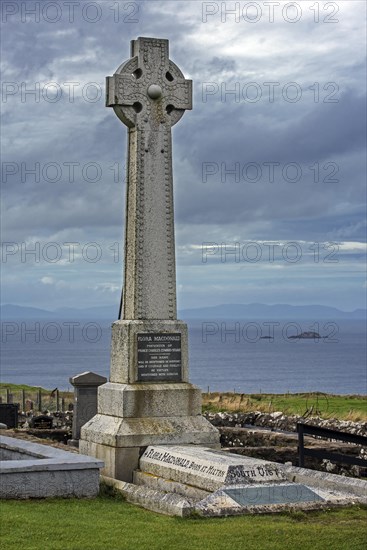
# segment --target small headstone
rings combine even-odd
[[[69,381],[74,387],[74,405],[72,411],[74,408],[72,434],[73,440],[78,440],[80,437],[80,429],[85,424],[97,413],[97,399],[98,387],[107,382],[107,378],[92,372],[87,371],[70,378]]]
[[[41,429],[52,429],[53,425],[53,419],[51,416],[43,415],[37,415],[39,416],[35,416],[30,420],[29,424],[30,428]]]
[[[18,424],[18,407],[16,404],[2,403],[0,406],[0,422],[4,424],[9,428],[17,428]]]

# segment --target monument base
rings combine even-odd
[[[201,416],[201,390],[189,383],[129,384],[106,383],[98,388],[98,414],[82,427],[79,448],[80,453],[96,457],[104,461],[105,465],[101,473],[112,478],[132,482],[133,472],[138,466],[140,456],[149,445],[199,445],[219,448],[219,434],[216,428]]]
[[[96,457],[104,461],[105,466],[102,471],[104,475],[119,480],[131,482],[140,457],[148,445],[197,445],[213,447],[219,447],[219,431],[201,416],[201,390],[188,382],[188,344],[186,323],[176,320],[120,320],[112,324],[112,341],[110,382],[98,387],[98,413],[82,427],[79,447],[80,453]]]
[[[280,464],[273,462],[193,445],[188,446],[162,445],[148,447],[140,459],[138,468],[134,473],[133,484],[102,476],[103,481],[123,494],[128,502],[134,503],[156,512],[186,517],[192,514],[213,517],[246,514],[271,513],[318,510],[338,506],[348,506],[365,502],[367,482],[357,479]]]

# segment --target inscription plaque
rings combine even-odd
[[[138,381],[146,382],[167,381],[181,381],[181,333],[138,333],[137,339]]]

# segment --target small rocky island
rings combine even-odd
[[[296,335],[289,336],[288,339],[314,339],[327,338],[327,336],[321,336],[318,332],[310,331],[305,331],[300,334]]]

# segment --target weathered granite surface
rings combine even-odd
[[[361,498],[367,503],[367,479],[358,479],[326,472],[314,471],[306,468],[302,468],[290,465],[284,465],[284,472],[288,480],[298,483],[305,483],[309,486],[317,489],[344,494],[344,496]]]
[[[127,204],[126,213],[123,309],[122,318],[136,320],[176,320],[176,288],[172,161],[172,148],[171,127],[179,121],[185,111],[192,108],[192,82],[185,79],[183,73],[169,58],[169,44],[167,39],[140,37],[131,43],[131,58],[120,65],[113,76],[107,78],[106,105],[113,108],[116,114],[128,128]]]
[[[110,477],[130,482],[144,448],[153,444],[186,444],[219,446],[219,435],[216,429],[200,415],[200,390],[189,383],[187,325],[177,319],[171,129],[192,105],[192,82],[185,79],[181,71],[169,58],[168,39],[141,37],[131,42],[131,58],[119,66],[113,76],[107,77],[106,105],[113,108],[117,116],[128,127],[128,148],[123,300],[121,319],[113,324],[110,377],[109,383],[99,388],[98,401],[98,412],[81,430],[80,451],[101,458],[105,464],[103,473]]]
[[[186,516],[193,513],[205,516],[221,516],[249,514],[275,513],[300,510],[305,511],[315,510],[366,502],[367,482],[298,468],[245,458],[240,459],[230,454],[200,447],[186,446],[150,446],[139,461],[139,469],[134,474],[134,484],[126,483],[113,479],[102,478],[114,487],[122,492],[127,499],[149,509],[173,515]],[[270,476],[261,475],[265,467],[269,470],[281,469],[276,480],[269,480]],[[259,479],[254,479],[250,470],[241,469],[245,468],[258,469]]]
[[[87,371],[69,378],[69,382],[74,386],[74,404],[73,415],[72,432],[73,440],[79,440],[81,427],[93,417],[97,412],[97,391],[98,387],[107,382],[107,378],[92,372]]]
[[[285,476],[282,470],[282,465],[258,459],[241,457],[220,451],[198,447],[180,445],[167,447],[161,446],[149,446],[141,458],[139,464],[142,471],[168,479],[191,485],[209,491],[214,491],[226,485],[232,485],[240,483],[251,484],[268,481],[278,482],[285,481]]]
[[[128,502],[136,504],[153,511],[164,514],[185,517],[189,516],[194,510],[194,506],[192,501],[184,497],[179,494],[163,492],[162,491],[137,485],[105,476],[101,476],[102,482],[111,487],[121,492]]]
[[[199,388],[187,383],[135,384],[121,384],[107,383],[100,388],[98,396],[98,414],[103,414],[114,417],[127,418],[176,417],[196,416],[201,415],[201,392]]]
[[[184,444],[201,445],[204,441],[207,446],[218,446],[218,435],[216,430],[200,416],[187,416],[144,418],[121,418],[104,415],[97,415],[81,430],[82,436],[79,447],[80,452],[100,458],[106,464],[101,472],[109,477],[131,482],[133,477],[133,471],[137,468],[141,450],[151,444],[164,445]]]

